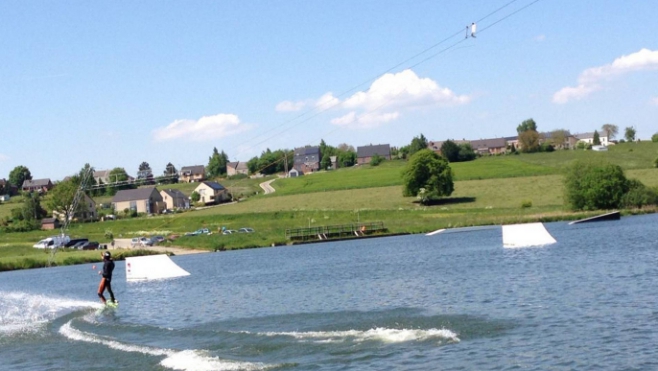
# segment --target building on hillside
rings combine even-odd
[[[494,155],[501,154],[506,152],[507,144],[506,138],[494,138],[490,139],[473,140],[469,142],[471,146],[475,152],[481,155]]]
[[[375,155],[380,156],[387,160],[391,160],[391,152],[389,144],[382,144],[378,145],[373,145],[363,146],[357,147],[357,164],[361,165],[370,163],[370,162]]]
[[[228,201],[230,198],[227,189],[219,183],[211,181],[204,181],[197,186],[194,191],[198,193],[200,197],[199,202],[205,204],[218,204],[222,202]]]
[[[321,157],[320,148],[316,146],[307,146],[305,147],[299,147],[294,150],[294,161],[293,168],[297,169],[301,174],[305,174],[310,173],[316,171],[320,169],[320,165]]]
[[[24,181],[21,189],[26,192],[34,192],[45,193],[53,188],[53,184],[50,179],[46,178],[47,179],[42,179],[26,180]]]
[[[138,213],[157,214],[166,208],[161,195],[155,187],[146,187],[144,188],[126,190],[120,190],[112,199],[112,203],[114,210],[118,213],[126,210],[135,211]]]
[[[97,184],[107,184],[113,182],[110,178],[110,171],[112,170],[100,170],[98,171],[94,171],[93,176]]]
[[[43,218],[41,222],[41,229],[44,230],[51,230],[58,229],[62,226],[61,225],[59,220],[55,218]]]
[[[85,193],[80,200],[78,206],[78,210],[73,214],[72,205],[69,211],[69,219],[79,221],[92,221],[97,220],[98,217],[96,207],[96,202],[90,197]],[[60,221],[64,222],[66,217],[65,213],[53,209],[52,216]]]
[[[428,141],[428,145],[427,148],[431,150],[440,155],[442,154],[441,152],[441,148],[443,145],[447,140],[445,141]],[[465,140],[455,140],[449,139],[449,140],[458,145],[466,144],[470,144],[470,141],[463,139]]]
[[[550,143],[554,148],[559,149],[573,149],[577,141],[573,135],[569,131],[565,130],[561,134],[557,134],[556,131],[550,132],[545,132],[539,133],[540,139],[540,143]],[[563,138],[562,143],[556,143],[556,139],[557,141],[561,140],[553,137],[558,136]]]
[[[189,197],[179,190],[173,189],[164,189],[160,191],[166,209],[189,209],[190,205]]]
[[[300,174],[300,172],[296,169],[294,168],[290,170],[288,174],[288,177],[297,177],[304,174]]]
[[[584,133],[574,134],[573,136],[577,141],[578,142],[583,142],[589,144],[594,144],[594,132],[587,132],[589,133]],[[599,133],[599,136],[600,144],[604,146],[608,146],[610,144],[608,136],[603,134]]]
[[[228,163],[227,164],[227,176],[233,176],[239,174],[241,174],[248,175],[249,171],[246,162],[230,162]]]
[[[188,166],[182,167],[179,173],[179,182],[185,182],[189,183],[196,182],[201,182],[206,180],[206,176],[205,167],[202,165],[195,165],[193,166]]]

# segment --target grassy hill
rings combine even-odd
[[[369,165],[318,173],[297,178],[277,179],[272,185],[277,191],[269,195],[259,194],[248,197],[245,201],[177,214],[72,225],[69,231],[72,237],[85,237],[109,244],[105,232],[112,232],[116,238],[128,238],[140,235],[169,234],[179,235],[204,227],[216,232],[223,227],[233,229],[252,226],[257,232],[249,235],[223,235],[216,233],[210,236],[181,237],[175,241],[176,246],[212,249],[256,247],[287,243],[284,229],[382,220],[391,233],[419,233],[447,227],[572,219],[596,213],[572,213],[564,210],[562,171],[569,163],[579,159],[602,159],[621,165],[629,178],[635,178],[650,186],[658,187],[658,169],[652,168],[652,162],[658,155],[658,143],[632,143],[611,147],[609,152],[576,151],[484,157],[471,162],[451,164],[455,175],[455,191],[452,196],[430,207],[420,205],[412,198],[402,197],[401,174],[405,161],[388,161],[375,168]],[[33,231],[0,235],[0,250],[11,247],[13,257],[23,255],[33,258],[35,253],[31,245],[54,232],[50,231]],[[268,178],[219,181],[234,192],[238,189],[251,195],[260,190],[258,184]],[[8,214],[10,209],[19,205],[17,198],[6,205],[0,205],[0,216]],[[177,184],[166,187],[179,189],[188,194],[195,188],[196,184]],[[99,198],[96,202],[106,202],[110,200]],[[7,258],[0,254],[0,262]]]

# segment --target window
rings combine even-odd
[[[137,207],[136,205],[136,201],[130,201],[130,210],[132,211],[136,211]]]

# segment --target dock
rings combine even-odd
[[[315,240],[320,241],[338,239],[349,237],[357,238],[374,234],[387,232],[383,222],[370,222],[368,223],[357,223],[338,225],[331,225],[303,228],[285,229],[286,238],[292,241],[311,241]]]
[[[620,218],[620,211],[614,211],[608,213],[583,219],[570,222],[569,225],[571,225],[589,222],[607,221],[614,220],[619,220]]]

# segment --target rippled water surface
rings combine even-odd
[[[503,249],[500,228],[459,233],[394,237],[172,257],[174,262],[192,274],[187,277],[152,282],[126,283],[124,262],[118,262],[113,286],[121,304],[117,310],[101,310],[95,294],[99,278],[90,265],[0,273],[0,370],[97,370],[118,369],[147,370],[449,370],[658,370],[658,214],[571,226],[564,223],[545,224],[558,243],[542,247]]]

